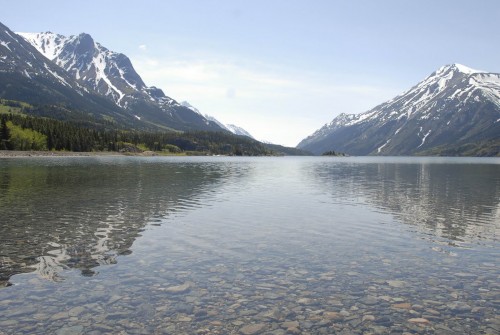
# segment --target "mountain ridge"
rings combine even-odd
[[[129,58],[123,54],[111,51],[94,40],[91,35],[84,33],[77,35],[66,36],[50,32],[40,33],[30,33],[16,32],[35,47],[40,53],[65,70],[73,75],[75,79],[86,82],[101,94],[110,96],[118,106],[126,107],[130,99],[139,92],[145,92],[149,89],[135,70]],[[157,91],[155,95],[149,94],[148,98],[152,98],[160,102],[160,98],[168,98],[163,103],[173,103],[174,100]],[[153,92],[156,87],[152,87]]]
[[[446,148],[447,145],[463,144],[498,139],[500,135],[500,74],[491,73],[475,70],[460,64],[449,64],[441,67],[416,85],[392,99],[377,106],[366,112],[358,114],[348,114],[342,113],[299,143],[297,147],[318,154],[330,150],[341,151],[353,155],[410,155],[426,152],[436,147]]]
[[[105,124],[116,123],[126,127],[139,128],[147,127],[142,123],[138,122],[133,116],[117,106],[108,99],[99,95],[83,84],[75,80],[64,70],[43,56],[28,42],[0,22],[0,98],[22,101],[32,104],[51,106],[50,109],[57,105],[58,117],[72,120],[86,118],[86,123],[96,123]],[[55,117],[49,113],[43,113],[38,116]]]
[[[75,80],[84,86],[89,88],[98,94],[106,97],[125,110],[134,117],[152,126],[160,126],[166,129],[185,130],[210,130],[219,131],[223,130],[216,124],[206,119],[203,115],[183,106],[173,99],[164,94],[162,90],[153,86],[147,86],[134,68],[129,58],[124,54],[112,51],[95,41],[91,35],[84,33],[77,35],[66,36],[50,32],[43,33],[18,33],[22,38],[33,46],[46,58],[64,70]]]
[[[204,116],[206,119],[215,123],[220,127],[225,130],[230,132],[236,135],[240,135],[249,137],[253,139],[255,139],[250,133],[241,127],[231,124],[224,124],[218,120],[218,119],[213,116],[206,114]],[[201,113],[197,108],[193,106],[187,101],[182,101],[180,104],[185,107],[186,107],[199,114],[201,114]]]

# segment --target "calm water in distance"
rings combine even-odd
[[[43,157],[0,159],[0,334],[288,334],[366,334],[411,333],[432,334],[500,334],[500,159],[462,158],[355,157],[351,158],[312,157],[256,158],[211,157]]]

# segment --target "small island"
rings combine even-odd
[[[344,153],[337,152],[333,150],[329,150],[331,151],[327,151],[323,153],[322,152],[322,156],[330,156],[343,157],[348,156]]]

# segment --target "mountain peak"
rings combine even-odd
[[[92,42],[93,45],[94,41],[91,35],[86,33],[80,33],[78,36],[78,40],[87,42]]]
[[[94,40],[91,35],[84,33],[80,33],[82,34],[79,34],[75,42],[75,52],[78,54],[84,54],[85,52],[94,53],[95,48],[95,44]]]
[[[484,71],[478,70],[473,69],[464,65],[457,63],[452,63],[454,64],[445,65],[438,69],[437,74],[449,72],[447,71],[458,72],[468,75],[471,74],[480,73],[484,73]]]

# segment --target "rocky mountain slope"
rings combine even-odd
[[[96,93],[85,85],[74,79],[71,75],[39,53],[32,45],[0,23],[0,98],[27,102],[36,105],[50,106],[50,108],[40,108],[38,115],[74,121],[100,124],[111,123],[119,124],[125,127],[140,128],[145,125],[108,99]]]
[[[218,125],[206,119],[203,115],[194,112],[166,96],[161,89],[146,86],[134,69],[130,61],[125,55],[111,51],[96,42],[87,33],[68,37],[51,33],[24,33],[19,35],[0,24],[0,77],[1,98],[25,101],[30,103],[43,104],[62,105],[101,117],[106,116],[109,122],[120,124],[127,118],[127,126],[134,124],[138,128],[172,130],[222,130]],[[92,106],[81,107],[88,104],[89,97],[93,98]],[[115,114],[121,115],[118,119]]]
[[[500,74],[478,71],[459,64],[453,64],[442,67],[406,92],[364,113],[358,114],[341,114],[310,136],[300,142],[297,147],[318,154],[331,150],[345,152],[352,155],[402,155],[425,154],[460,154],[464,147],[486,147],[485,155],[497,155],[500,138]]]

